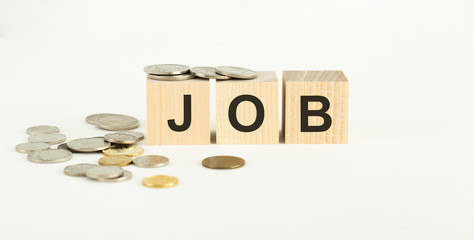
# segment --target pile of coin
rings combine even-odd
[[[239,80],[253,79],[257,77],[257,72],[245,68],[230,66],[208,67],[195,67],[191,68],[185,65],[175,64],[159,64],[157,65],[151,65],[144,68],[144,70],[147,74],[148,79],[153,80],[173,81],[186,80],[196,78],[212,79],[220,80],[241,79]]]

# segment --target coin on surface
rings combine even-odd
[[[86,138],[76,139],[71,141],[67,143],[67,147],[72,150],[74,151],[81,152],[94,152],[101,151],[110,147],[111,145],[110,143],[105,141],[103,137],[95,137],[91,138]]]
[[[124,172],[122,176],[115,178],[95,178],[95,180],[102,182],[122,182],[128,180],[132,178],[132,173],[130,171],[126,170],[124,170]]]
[[[226,80],[231,78],[228,76],[223,75],[219,74],[216,73],[216,68],[212,67],[194,67],[190,69],[190,70],[192,74],[198,77],[210,79],[222,80]]]
[[[163,166],[168,165],[169,161],[170,160],[166,157],[157,155],[148,155],[144,156],[141,156],[133,159],[133,164],[137,166],[137,167],[152,168],[162,167]]]
[[[119,114],[104,113],[100,113],[98,114],[93,114],[86,117],[86,121],[87,123],[95,125],[96,123],[96,119],[100,117],[111,115],[121,115]]]
[[[26,132],[29,135],[33,135],[41,133],[50,133],[48,134],[58,133],[60,132],[59,128],[55,126],[43,125],[39,125],[41,126],[34,126],[27,129]]]
[[[216,73],[227,76],[235,78],[244,79],[252,79],[257,77],[257,73],[254,71],[247,69],[238,67],[228,66],[220,66],[216,68]]]
[[[157,175],[153,176],[147,177],[142,180],[142,184],[147,187],[154,188],[167,188],[172,187],[178,184],[179,180],[175,177],[163,175]]]
[[[170,81],[179,81],[193,79],[194,77],[194,75],[190,74],[186,74],[169,76],[155,75],[149,74],[147,75],[148,79],[153,80]]]
[[[125,171],[121,168],[117,166],[97,166],[92,168],[91,168],[86,171],[86,176],[90,178],[97,179],[104,179],[115,178],[123,176],[124,172]]]
[[[63,144],[59,144],[57,147],[57,149],[62,149],[67,150],[73,153],[80,153],[78,152],[68,148],[67,145],[67,143],[61,143]]]
[[[86,176],[86,171],[91,168],[99,166],[95,164],[80,163],[82,164],[77,164],[68,166],[64,168],[64,172],[66,175],[73,176],[79,176],[83,177]]]
[[[111,143],[122,144],[135,144],[138,140],[138,138],[132,135],[116,133],[110,133],[112,134],[107,134],[104,136],[104,140]]]
[[[35,151],[30,153],[27,158],[29,161],[37,163],[58,163],[70,160],[72,157],[72,153],[69,151],[61,149],[46,149],[48,150]]]
[[[202,160],[202,165],[208,168],[215,169],[232,169],[239,168],[245,165],[245,160],[241,158],[233,156],[212,156],[214,157],[209,157]]]
[[[116,133],[120,134],[124,134],[131,135],[136,137],[138,141],[140,141],[144,140],[144,134],[140,132],[132,131],[121,131]]]
[[[98,163],[100,164],[98,165],[109,165],[118,166],[120,167],[130,165],[132,162],[132,158],[127,156],[107,156],[99,159]]]
[[[30,153],[34,151],[45,150],[50,148],[50,144],[49,144],[42,142],[37,142],[33,143],[29,142],[30,143],[24,143],[18,144],[15,148],[17,152],[24,153]]]
[[[37,133],[39,134],[31,135],[28,139],[28,141],[31,142],[42,142],[50,144],[57,144],[62,143],[66,141],[66,136],[62,134],[58,134],[56,133],[52,134],[48,133]]]
[[[133,117],[122,115],[105,115],[107,116],[103,116],[96,119],[96,125],[101,128],[107,130],[118,131],[125,130],[129,130],[133,129],[138,128],[139,124],[139,120]]]
[[[103,154],[107,156],[125,156],[134,157],[142,155],[144,153],[144,149],[141,147],[137,145],[112,145],[110,148],[103,150]]]
[[[175,75],[184,74],[188,72],[189,71],[189,67],[185,65],[175,64],[159,64],[157,65],[153,65],[147,66],[143,69],[147,74],[162,75]]]

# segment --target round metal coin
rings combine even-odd
[[[104,136],[104,140],[111,143],[122,144],[135,144],[138,140],[138,138],[132,135],[116,133],[110,133],[112,134],[107,134]]]
[[[77,164],[68,166],[64,168],[64,172],[66,175],[73,176],[78,176],[82,177],[86,176],[86,172],[91,168],[99,166],[95,164],[80,163],[82,164]]]
[[[175,177],[163,175],[157,175],[153,176],[147,177],[142,180],[142,184],[147,187],[154,188],[167,188],[172,187],[178,184],[179,180]]]
[[[195,76],[191,74],[187,74],[168,76],[156,75],[148,74],[148,79],[153,80],[170,81],[179,81],[193,79],[194,77]]]
[[[102,182],[122,182],[128,180],[132,178],[132,173],[130,171],[126,170],[124,170],[124,172],[122,176],[115,178],[96,178],[95,180]]]
[[[96,119],[96,125],[101,128],[107,130],[118,131],[125,130],[129,130],[133,129],[138,128],[139,124],[139,120],[133,117],[122,115],[105,115],[107,116],[103,116]]]
[[[235,78],[244,79],[252,79],[257,77],[257,73],[254,71],[247,69],[238,67],[228,66],[220,66],[216,68],[216,73],[227,76]]]
[[[159,65],[154,65],[146,66],[144,69],[145,72],[149,74],[160,75],[175,75],[184,74],[188,72],[189,71],[189,67],[185,65],[175,64],[157,64]]]
[[[101,151],[110,147],[110,143],[105,141],[104,138],[100,137],[95,137],[93,138],[86,138],[76,139],[71,141],[67,143],[67,147],[72,150],[78,152],[94,152]]]
[[[60,132],[59,128],[55,126],[43,125],[39,125],[41,126],[34,126],[27,129],[26,132],[29,135],[33,135],[41,133],[50,133],[48,134],[58,133]]]
[[[169,160],[167,157],[155,155],[148,155],[139,157],[133,159],[133,164],[138,167],[151,168],[155,168],[164,166],[168,165],[169,161]]]
[[[144,136],[145,137],[143,133],[134,131],[121,131],[116,133],[120,134],[124,134],[131,135],[136,137],[138,141],[140,141],[144,140]]]
[[[137,145],[112,145],[110,148],[103,150],[103,154],[107,156],[125,156],[134,157],[142,155],[144,153],[144,149],[141,147]]]
[[[99,159],[98,163],[100,164],[98,165],[109,165],[118,166],[120,167],[130,165],[132,162],[132,158],[127,156],[107,156]]]
[[[92,168],[91,168],[86,171],[86,176],[90,178],[97,179],[106,179],[115,178],[123,176],[124,172],[125,171],[121,168],[117,166],[97,166]]]
[[[31,135],[28,139],[28,141],[31,142],[42,142],[50,144],[57,144],[62,143],[66,141],[66,136],[62,134],[56,134],[58,133],[53,134],[47,133],[37,133],[39,134]]]
[[[215,169],[232,169],[239,168],[245,165],[245,160],[241,158],[233,156],[212,156],[214,157],[209,157],[202,160],[202,165],[208,168]]]
[[[50,148],[50,144],[45,143],[41,142],[36,142],[38,143],[24,143],[18,144],[15,148],[17,152],[24,153],[30,153],[34,151],[45,150]]]
[[[226,80],[231,78],[228,76],[223,75],[219,74],[216,73],[216,68],[212,67],[194,67],[190,69],[190,70],[192,74],[198,77],[211,79],[222,80]]]
[[[69,151],[61,149],[46,149],[48,150],[35,151],[29,154],[28,155],[27,159],[32,162],[39,163],[58,163],[70,160],[72,157],[72,153]]]
[[[100,113],[98,114],[93,114],[86,117],[86,121],[87,123],[95,125],[96,123],[96,119],[100,117],[111,115],[121,115],[119,114],[104,113]]]

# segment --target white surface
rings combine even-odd
[[[1,147],[2,169],[0,176],[0,239],[356,239],[474,239],[474,179],[473,122],[474,4],[471,0],[334,1],[161,1],[31,1],[1,0],[0,5],[0,64],[2,127]],[[144,169],[128,166],[135,176],[131,181],[116,184],[95,182],[63,175],[62,169],[69,164],[98,161],[99,154],[75,155],[72,161],[60,164],[44,165],[27,162],[25,155],[14,152],[15,145],[28,140],[24,130],[31,125],[50,124],[59,126],[69,139],[100,135],[107,133],[85,123],[84,118],[89,114],[103,112],[123,113],[138,117],[142,121],[141,131],[145,131],[145,75],[141,68],[152,63],[182,63],[190,66],[207,65],[236,65],[258,70],[280,70],[311,69],[343,69],[350,81],[350,145],[306,145],[240,146],[226,145],[145,147],[146,154],[162,154],[172,159],[169,166],[157,169]],[[232,171],[214,171],[199,166],[202,158],[217,154],[239,155],[247,160],[247,167]],[[151,189],[140,186],[141,178],[156,174],[174,175],[180,179],[180,185],[171,189]]]

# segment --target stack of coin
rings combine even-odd
[[[28,154],[27,159],[32,162],[39,163],[57,163],[67,161],[72,158],[72,154],[69,150],[59,149],[50,149],[51,145],[56,144],[62,143],[66,141],[66,135],[60,134],[59,128],[55,126],[43,125],[28,128],[26,132],[29,136],[27,143],[18,144],[15,148],[17,152],[24,153]]]
[[[208,67],[197,67],[189,68],[188,66],[177,64],[159,64],[157,65],[151,65],[144,68],[144,70],[148,75],[148,79],[152,80],[175,81],[191,79],[196,77],[200,78],[222,80],[238,79],[243,80],[257,78],[257,72],[245,68],[230,66]]]

